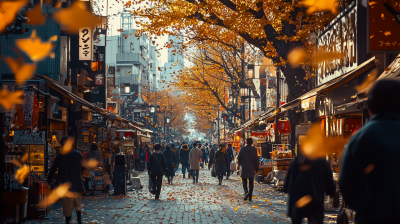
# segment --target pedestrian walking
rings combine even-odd
[[[246,141],[247,145],[241,148],[238,155],[238,163],[241,168],[240,175],[241,175],[244,192],[245,196],[244,198],[245,202],[247,200],[251,201],[252,199],[253,192],[254,186],[254,177],[259,168],[259,160],[257,154],[257,149],[251,145],[253,144],[253,138],[247,138]],[[249,184],[249,187],[246,185]]]
[[[376,82],[368,94],[368,98],[367,103],[370,116],[368,123],[353,136],[343,154],[341,164],[341,169],[339,179],[339,185],[344,201],[348,207],[356,212],[355,223],[360,224],[369,223],[374,224],[383,223],[387,224],[400,223],[400,181],[397,177],[400,172],[400,167],[397,162],[400,157],[400,82],[392,80],[381,80]],[[381,183],[379,180],[385,180]]]
[[[84,159],[83,155],[76,149],[67,154],[63,154],[59,153],[56,157],[49,171],[48,179],[47,180],[49,184],[51,183],[55,172],[58,170],[58,179],[60,184],[69,182],[71,185],[70,192],[77,193],[78,197],[72,198],[65,197],[62,199],[63,205],[63,214],[65,218],[67,224],[71,222],[73,208],[76,212],[78,224],[82,224],[81,212],[82,206],[81,199],[81,195],[85,190],[81,175],[82,171],[82,162]],[[63,147],[68,139],[68,136],[64,136],[61,140],[61,146]]]
[[[140,156],[139,157],[140,161],[139,166],[140,168],[139,169],[140,171],[144,171],[145,164],[145,160],[146,158],[145,153],[146,147],[144,147],[140,149],[139,154]]]
[[[97,162],[97,163],[96,167],[100,166],[100,164],[102,161],[101,157],[102,158],[100,150],[98,150],[98,147],[96,143],[92,143],[90,146],[89,152],[87,154],[86,159],[87,161],[92,160],[96,160]],[[91,180],[91,178],[84,178],[84,186],[87,192],[85,193],[88,195],[90,194],[89,189],[90,191],[89,183]]]
[[[169,145],[167,145],[166,148],[165,152],[164,150],[164,155],[166,159],[168,169],[166,172],[166,176],[168,180],[168,184],[173,184],[173,178],[175,175],[175,171],[174,167],[177,166],[178,162],[177,157],[176,159],[175,153],[174,153]]]
[[[182,165],[182,173],[184,179],[185,177],[186,170],[188,171],[188,175],[190,173],[189,156],[189,148],[187,144],[183,144],[180,151],[180,162]]]
[[[198,183],[199,174],[200,166],[200,160],[202,157],[202,151],[196,146],[199,145],[195,142],[194,144],[193,142],[193,149],[190,151],[189,156],[189,160],[190,168],[193,178],[193,183]]]
[[[209,155],[209,162],[208,167],[210,171],[211,166],[214,164],[215,154],[217,150],[217,146],[215,144],[210,148]]]
[[[219,149],[215,154],[215,159],[214,159],[216,174],[218,178],[219,184],[220,185],[222,185],[223,177],[225,175],[226,175],[228,164],[228,155],[226,152],[226,147],[224,144],[220,144],[220,148]]]
[[[144,169],[147,170],[148,170],[148,169],[147,165],[149,161],[149,157],[151,153],[151,151],[148,145],[146,143],[145,148],[145,164]]]
[[[207,154],[208,156],[208,151],[209,151],[207,143],[205,143],[203,147],[204,147],[204,152],[202,158],[203,163],[204,161],[205,166],[209,165],[208,164],[208,158]]]
[[[155,200],[159,200],[161,189],[162,183],[162,179],[164,174],[168,169],[167,163],[166,159],[164,155],[161,151],[161,145],[159,144],[155,144],[154,147],[154,151],[155,152],[150,155],[150,159],[148,165],[148,172],[150,177],[152,181],[153,187],[151,193],[155,195]]]
[[[228,180],[231,173],[231,170],[230,165],[233,160],[234,162],[234,157],[232,148],[232,144],[228,144],[228,148],[226,149],[228,160],[227,175],[226,180]]]
[[[204,156],[205,158],[205,146],[201,146],[201,148],[200,148],[202,152],[201,162],[201,166],[203,170],[204,168],[205,160]]]
[[[179,156],[180,158],[180,155],[179,146],[174,144],[173,142],[171,145],[171,149],[174,153],[177,160],[178,161],[180,161]],[[179,169],[179,163],[177,161],[176,165],[178,166]]]
[[[329,164],[325,158],[310,160],[299,154],[290,164],[286,177],[285,184],[283,188],[283,192],[288,193],[289,197],[288,202],[288,216],[292,218],[292,224],[301,224],[304,218],[308,218],[308,223],[317,224],[322,224],[324,217],[324,206],[325,194],[334,197],[336,190],[336,186],[333,179],[333,175]],[[242,150],[238,153],[240,154]]]

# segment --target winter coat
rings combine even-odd
[[[139,154],[140,152],[139,157],[140,161],[145,161],[145,149],[140,149]]]
[[[178,166],[178,161],[176,157],[174,152],[170,149],[166,149],[164,152],[164,156],[165,156],[168,168],[168,171],[166,171],[166,176],[175,176],[175,174],[174,165]]]
[[[150,155],[150,159],[148,163],[148,166],[149,174],[160,175],[164,174],[164,173],[168,168],[167,162],[165,157],[163,153],[159,152],[155,152]]]
[[[241,168],[241,177],[244,178],[254,178],[256,172],[258,171],[259,167],[259,159],[257,154],[257,150],[256,148],[252,146],[246,145],[247,146],[241,148],[238,155],[238,163]]]
[[[234,162],[234,156],[232,148],[227,148],[226,150],[228,153],[228,160],[230,164],[233,160]]]
[[[190,151],[189,149],[185,149],[181,148],[180,153],[180,163],[185,166],[188,166],[189,164],[189,155]]]
[[[298,219],[307,217],[320,218],[324,218],[324,206],[325,194],[329,195],[333,197],[336,191],[336,185],[333,180],[333,176],[328,162],[324,159],[308,160],[298,155],[290,164],[287,174],[283,191],[289,195],[288,204],[288,216],[294,219]],[[308,194],[312,198],[311,202],[300,208],[296,206],[296,202]],[[302,166],[309,167],[308,169],[301,169]]]
[[[214,160],[215,164],[216,174],[219,175],[221,174],[226,175],[226,173],[228,169],[228,154],[225,152],[227,151],[223,152],[220,150],[218,150],[215,155],[215,159]]]
[[[149,160],[149,155],[151,154],[149,148],[146,148],[145,152],[146,156],[145,154],[146,158],[146,162],[150,161]]]
[[[200,149],[196,147],[191,150],[189,154],[189,158],[190,170],[200,170],[200,158],[202,158],[202,154],[203,154],[201,150]]]
[[[212,160],[213,161],[215,156],[216,150],[217,152],[217,148],[218,147],[215,146],[211,147],[211,148],[209,152],[209,154],[210,160]]]
[[[58,170],[58,179],[60,184],[70,182],[72,187],[68,190],[71,192],[81,193],[85,192],[84,184],[83,183],[81,174],[83,170],[82,163],[84,158],[82,154],[77,150],[73,150],[67,154],[63,154],[59,153],[56,157],[49,171],[48,182],[52,182],[51,181],[55,172]]]
[[[388,112],[372,116],[369,122],[351,138],[347,148],[343,154],[341,161],[341,169],[339,179],[339,186],[346,205],[357,212],[355,219],[355,223],[400,223],[400,178],[396,177],[400,174],[400,167],[397,162],[400,157],[400,114]]]

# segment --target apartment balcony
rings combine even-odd
[[[148,59],[144,57],[141,56],[140,53],[117,53],[117,58],[116,60],[117,64],[131,64],[148,66]]]

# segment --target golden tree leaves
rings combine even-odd
[[[308,7],[307,12],[309,14],[316,12],[328,10],[335,14],[337,13],[338,4],[337,0],[305,0],[301,2],[301,3]]]
[[[3,90],[0,90],[0,103],[5,109],[9,110],[16,104],[22,104],[23,102],[21,98],[19,98],[23,95],[23,91],[20,91],[10,92],[5,89],[1,89]]]
[[[35,63],[31,64],[25,63],[22,57],[17,60],[14,60],[14,59],[10,57],[6,57],[5,60],[11,70],[14,74],[17,85],[23,85],[27,79],[30,79],[34,74],[36,69],[36,65]]]
[[[66,9],[62,9],[54,15],[54,18],[57,22],[66,27],[66,31],[70,33],[78,33],[80,29],[88,27],[92,28],[101,25],[102,21],[101,17],[94,16],[91,12],[87,10],[86,3],[79,1],[75,1],[70,8]]]
[[[57,40],[57,36],[54,36],[50,38],[48,42],[42,42],[40,38],[36,36],[36,30],[33,30],[31,36],[31,37],[16,40],[16,44],[18,48],[19,48],[24,52],[30,57],[32,61],[36,62],[42,60],[51,54],[52,50],[54,47],[53,42]]]
[[[27,24],[34,25],[44,25],[45,23],[45,18],[42,14],[41,8],[41,4],[39,4],[32,10],[27,12],[27,15],[28,19]]]
[[[2,32],[6,27],[6,26],[10,24],[14,21],[16,14],[22,6],[23,6],[29,1],[27,0],[21,0],[17,1],[4,1],[0,2],[0,32]]]
[[[69,137],[67,141],[66,141],[64,145],[61,149],[61,154],[67,154],[71,152],[72,151],[75,140],[76,139],[72,136],[70,137]]]
[[[305,195],[307,196],[304,196],[301,198],[296,202],[296,206],[297,208],[301,208],[307,205],[308,204],[312,201],[312,197],[309,195]]]
[[[73,198],[77,198],[81,194],[77,193],[71,192],[69,190],[71,187],[71,183],[67,182],[67,183],[60,184],[59,186],[50,192],[50,194],[41,201],[39,202],[38,207],[41,208],[45,208],[50,206],[55,203],[60,199],[66,197]]]

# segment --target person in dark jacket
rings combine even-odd
[[[288,216],[292,218],[292,224],[301,224],[303,219],[307,218],[309,223],[322,224],[324,217],[324,205],[325,195],[334,196],[336,191],[336,184],[334,183],[333,176],[330,165],[325,158],[310,160],[300,154],[291,162],[287,173],[283,192],[288,193]]]
[[[241,172],[240,173],[242,180],[245,196],[244,200],[248,200],[251,201],[252,199],[253,192],[254,186],[254,178],[255,174],[259,169],[259,159],[257,155],[257,149],[251,145],[253,144],[253,138],[247,138],[246,141],[247,145],[246,146],[241,148],[238,155],[238,163],[241,168]],[[249,184],[249,188],[247,188],[247,181]]]
[[[165,157],[167,162],[168,171],[166,171],[166,175],[168,180],[168,184],[173,184],[173,178],[175,175],[175,171],[174,166],[176,166],[178,165],[178,161],[176,157],[174,152],[172,151],[170,146],[168,145],[167,144],[166,149],[163,154],[164,154]]]
[[[178,162],[179,161],[181,160],[179,158],[180,156],[179,146],[174,144],[173,142],[170,147],[171,147],[171,149],[175,154],[175,156]],[[179,165],[177,161],[176,165]]]
[[[182,165],[182,170],[183,178],[185,178],[185,177],[186,169],[189,175],[190,173],[189,156],[190,150],[189,152],[189,148],[187,144],[183,144],[180,151],[180,162]]]
[[[400,223],[400,179],[396,177],[400,172],[400,167],[397,162],[400,157],[400,82],[392,80],[380,80],[375,83],[368,95],[368,109],[371,116],[368,123],[353,136],[343,154],[341,162],[341,169],[339,179],[339,185],[345,204],[356,212],[355,223],[360,224],[366,223],[370,224],[386,223],[384,224]]]
[[[159,201],[160,191],[161,193],[162,180],[164,173],[164,172],[168,170],[168,167],[166,159],[164,155],[161,151],[161,145],[159,144],[155,144],[154,147],[154,153],[151,154],[150,159],[148,165],[148,172],[153,184],[153,188],[151,192],[151,193],[155,195],[155,199]]]
[[[224,144],[220,144],[220,148],[215,154],[215,159],[214,159],[216,174],[217,176],[219,181],[219,185],[223,184],[222,183],[223,177],[226,173],[227,172],[228,160],[228,153],[226,153],[226,147]]]
[[[232,148],[232,144],[228,144],[228,148],[226,149],[228,160],[227,175],[226,179],[228,180],[231,173],[230,165],[233,160],[234,162],[234,157]]]
[[[209,153],[209,163],[208,165],[209,171],[211,167],[214,163],[214,159],[217,147],[215,144],[210,148]]]
[[[61,184],[69,182],[71,185],[69,191],[74,193],[78,193],[79,196],[75,198],[64,197],[62,201],[63,201],[63,213],[65,217],[66,223],[69,224],[71,220],[72,214],[73,209],[75,208],[78,224],[82,224],[81,217],[81,212],[82,206],[81,199],[81,195],[85,190],[81,174],[83,170],[82,166],[82,162],[84,159],[83,155],[77,150],[73,150],[66,154],[59,153],[56,157],[49,171],[48,180],[47,178],[48,183],[51,183],[55,172],[58,170],[58,175],[59,183]],[[68,136],[64,136],[61,140],[61,146],[63,147],[68,139]]]
[[[139,165],[140,169],[138,170],[143,171],[144,171],[145,163],[145,152],[146,148],[144,147],[140,149],[139,152],[139,157],[140,161]]]

